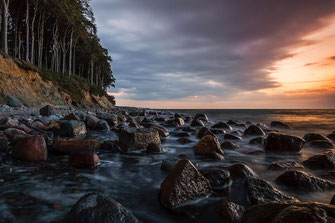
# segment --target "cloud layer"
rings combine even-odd
[[[223,98],[229,98],[240,93],[277,87],[281,85],[268,75],[276,68],[272,67],[276,61],[293,56],[288,52],[291,46],[313,44],[301,38],[307,34],[327,24],[327,20],[323,19],[335,12],[334,0],[253,0],[168,0],[96,0],[92,3],[97,20],[99,35],[103,43],[109,50],[114,60],[113,65],[117,88],[112,90],[119,99],[140,100],[175,100],[197,96],[205,97],[217,96]]]

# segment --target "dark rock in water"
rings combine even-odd
[[[283,122],[279,121],[273,121],[272,123],[271,121],[270,127],[274,128],[283,129],[290,129],[290,126],[287,124]]]
[[[182,118],[182,116],[177,113],[175,113],[174,116],[174,118]]]
[[[188,137],[191,135],[189,133],[185,132],[171,132],[170,135],[177,137]]]
[[[335,168],[335,152],[331,151],[327,151],[329,152],[326,152],[315,155],[304,161],[303,160],[303,165],[311,169],[321,169],[334,170]]]
[[[146,152],[151,153],[157,153],[166,152],[166,148],[165,150],[164,148],[160,146],[160,144],[153,143],[149,143],[148,147],[147,148]]]
[[[333,142],[329,140],[314,140],[309,143],[311,147],[321,149],[333,149],[335,146]]]
[[[257,123],[256,126],[260,127],[263,131],[270,129],[269,128],[266,124],[262,123]]]
[[[168,172],[172,170],[179,160],[180,159],[171,158],[173,159],[168,159],[162,160],[161,169]]]
[[[330,202],[331,205],[335,205],[335,196],[334,194]]]
[[[158,122],[165,122],[165,118],[161,117],[155,117],[154,120]]]
[[[245,178],[250,176],[251,177],[256,176],[256,174],[251,168],[246,165],[242,163],[237,163],[239,164],[235,164],[229,167],[229,170],[231,174],[232,178]]]
[[[208,128],[205,127],[201,128],[198,132],[197,130],[196,137],[200,139],[207,135],[210,135],[215,136]]]
[[[242,221],[245,210],[246,209],[242,206],[232,202],[226,202],[222,204],[221,204],[216,207],[217,211],[220,215],[223,218],[224,222],[235,223],[239,223]]]
[[[110,128],[108,122],[104,120],[99,120],[95,127],[95,130],[108,131],[110,131]]]
[[[215,134],[222,135],[226,134],[226,131],[221,129],[210,129],[211,132]]]
[[[330,182],[306,173],[302,171],[298,171],[294,170],[292,171],[288,171],[279,176],[275,181],[276,183],[298,191],[308,192],[323,191],[335,187],[335,184],[334,184]]]
[[[265,132],[259,127],[255,125],[251,125],[244,131],[244,135],[249,136],[265,136]]]
[[[194,118],[195,120],[199,120],[203,121],[208,122],[209,120],[206,114],[196,114]]]
[[[174,119],[172,120],[167,120],[164,124],[164,126],[169,127],[176,127],[180,126],[176,120]]]
[[[321,178],[332,181],[335,181],[335,171],[331,171],[320,175]]]
[[[129,121],[129,127],[140,128],[141,128],[141,126],[137,120],[133,118],[132,117]]]
[[[95,129],[96,126],[100,119],[92,115],[87,115],[86,120],[86,126],[91,129]]]
[[[215,128],[224,129],[232,130],[232,127],[229,125],[223,122],[220,122],[216,124],[211,127],[211,128]]]
[[[77,168],[85,168],[94,167],[100,163],[100,161],[99,156],[92,152],[86,152],[84,153],[75,153],[70,155],[69,160],[68,162],[70,166]]]
[[[310,142],[316,140],[323,140],[330,141],[328,140],[330,139],[325,136],[321,134],[317,133],[308,133],[302,138],[304,138],[306,142]]]
[[[227,124],[232,125],[237,125],[238,123],[238,122],[233,120],[229,120],[227,123]]]
[[[193,127],[205,127],[205,125],[202,120],[196,119],[192,120],[192,121],[190,125]]]
[[[0,154],[8,153],[9,151],[8,143],[8,139],[5,133],[4,132],[0,132]]]
[[[261,137],[257,137],[250,140],[249,143],[251,145],[263,145],[265,141],[266,138],[263,136],[259,136]]]
[[[268,203],[287,202],[297,202],[299,201],[295,198],[280,191],[274,187],[268,182],[264,180],[253,177],[247,177],[245,183],[247,191],[248,199],[251,204],[251,205],[255,205]]]
[[[243,136],[243,132],[239,130],[235,130],[237,131],[233,131],[229,134],[232,134],[238,136]]]
[[[162,137],[168,137],[169,135],[169,131],[165,128],[161,126],[151,124],[148,128],[153,129],[157,131],[158,131],[159,135]]]
[[[209,157],[210,158],[214,158],[216,157],[215,154],[223,155],[224,153],[217,138],[211,135],[207,135],[200,140],[196,146],[194,151],[196,155],[200,155]]]
[[[221,144],[221,148],[226,149],[235,149],[239,148],[239,145],[236,144],[229,141],[225,141]]]
[[[82,197],[71,209],[67,214],[62,222],[65,223],[137,223],[139,222],[135,216],[129,211],[120,204],[114,200],[112,198],[99,193],[91,193]]]
[[[26,132],[25,132],[22,130],[14,128],[9,128],[4,131],[4,132],[8,138],[9,138],[12,145],[15,145],[17,141],[18,141],[26,137],[27,136]]]
[[[242,223],[297,223],[301,222],[306,223],[329,223],[334,221],[335,206],[321,203],[312,203],[306,202],[290,203],[284,202],[286,203],[272,203],[259,205],[248,208],[244,214],[243,218]]]
[[[305,140],[297,136],[290,135],[281,133],[270,133],[268,137],[266,139],[264,143],[264,150],[268,152],[288,152],[299,153],[305,143]]]
[[[181,118],[175,118],[175,122],[180,126],[185,124],[184,120],[180,117]]]
[[[273,162],[269,165],[268,170],[272,170],[277,171],[293,169],[303,169],[303,166],[300,164],[296,162],[292,161],[285,161],[281,162]]]
[[[242,123],[237,123],[239,124],[233,125],[237,128],[247,128],[247,126],[246,125]]]
[[[177,142],[184,144],[190,143],[193,141],[191,140],[186,137],[182,137],[182,138],[177,139]]]
[[[86,128],[85,123],[81,121],[69,120],[70,121],[65,121],[60,124],[60,135],[66,137],[72,137],[80,135],[86,134]]]
[[[48,154],[45,140],[43,136],[27,136],[17,142],[13,149],[13,153],[12,153],[14,157],[20,160],[29,161],[36,161],[47,160],[47,156]]]
[[[119,135],[119,144],[123,152],[126,152],[136,150],[146,150],[148,146],[150,143],[161,144],[161,142],[158,131],[152,129],[136,128],[125,128],[127,129],[122,129]]]
[[[227,140],[242,140],[242,138],[238,136],[230,134],[225,134],[224,139]]]
[[[68,154],[80,153],[87,152],[97,152],[99,151],[101,147],[101,143],[99,141],[95,140],[61,140],[53,145],[53,148],[57,151]]]
[[[44,116],[48,116],[47,117],[51,115],[54,115],[54,108],[52,106],[48,105],[45,106],[40,109],[40,115]]]
[[[182,131],[191,133],[195,133],[196,131],[196,130],[188,126],[183,126],[185,127],[179,127],[174,130],[177,131]]]
[[[334,133],[332,134],[327,135],[327,139],[328,138],[334,142],[335,144],[335,134]]]
[[[119,153],[121,152],[121,148],[118,146],[117,142],[111,141],[104,141],[101,145],[101,150],[110,151],[108,152],[115,153]]]
[[[168,176],[165,178],[160,187],[160,199],[162,204],[167,207],[173,209],[181,206],[186,204],[191,201],[199,199],[209,195],[212,191],[210,183],[196,168],[189,160],[180,160],[176,165],[170,172]]]
[[[213,166],[215,167],[211,167],[204,169],[200,170],[200,173],[207,179],[208,179],[210,183],[212,188],[215,190],[220,190],[228,187],[231,185],[232,181],[230,177],[230,172],[222,167],[218,166],[218,167]]]

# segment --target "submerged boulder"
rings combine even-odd
[[[69,160],[68,162],[70,166],[77,168],[84,168],[95,167],[96,165],[100,163],[100,161],[99,156],[92,152],[85,152],[83,153],[75,153],[70,155]]]
[[[80,153],[87,152],[97,152],[100,150],[101,144],[99,141],[95,140],[61,140],[54,144],[53,143],[53,148],[57,151],[68,154]]]
[[[200,140],[196,146],[194,151],[196,155],[200,155],[210,157],[215,157],[215,154],[223,155],[224,153],[217,138],[211,135],[206,135]]]
[[[160,187],[160,199],[162,204],[167,207],[173,209],[181,206],[191,201],[208,196],[212,191],[210,183],[196,168],[189,160],[180,160],[176,165],[170,172],[168,176],[165,178]]]
[[[245,182],[247,193],[248,199],[251,204],[251,205],[255,205],[268,203],[285,202],[295,202],[299,201],[295,198],[291,196],[280,191],[274,187],[268,182],[264,180],[253,177],[247,177],[246,180],[246,184]]]
[[[311,169],[319,169],[334,170],[335,168],[335,152],[333,151],[329,151],[327,152],[326,152],[315,155],[304,161],[303,160],[303,164],[307,167]]]
[[[299,153],[305,143],[305,140],[297,136],[290,135],[281,133],[270,133],[268,137],[266,139],[264,143],[264,150],[268,152],[288,152]]]
[[[139,128],[132,128],[134,127],[130,128],[122,129],[119,135],[119,144],[123,152],[133,151],[134,150],[146,150],[147,148],[150,143],[161,144],[160,136],[159,135],[158,131],[154,130],[155,129]]]
[[[246,209],[242,206],[232,202],[226,202],[222,204],[221,204],[216,207],[217,211],[223,219],[224,220],[225,220],[224,222],[236,223],[240,223],[242,220],[245,210]]]
[[[71,209],[64,218],[63,223],[124,223],[137,223],[139,222],[133,214],[120,204],[111,198],[107,196],[100,193],[91,193],[86,195],[81,198],[77,202]]]
[[[283,185],[289,188],[299,191],[309,192],[322,191],[335,187],[335,184],[331,183],[330,181],[324,180],[322,179],[306,173],[307,172],[292,170],[294,171],[288,171],[279,176],[275,181],[278,184]]]
[[[265,132],[259,127],[255,125],[251,125],[244,131],[244,135],[249,136],[265,136]]]
[[[14,157],[20,160],[29,161],[34,161],[47,160],[47,156],[48,154],[45,140],[43,136],[27,136],[16,143],[13,149],[13,153],[12,153]]]

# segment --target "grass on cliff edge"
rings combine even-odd
[[[115,100],[113,96],[108,95],[105,90],[104,90],[99,86],[94,86],[89,84],[88,81],[81,77],[77,75],[72,75],[70,76],[66,74],[65,75],[58,73],[43,70],[39,72],[43,80],[51,81],[57,84],[60,88],[60,90],[65,92],[72,96],[74,100],[78,103],[80,103],[84,97],[83,91],[85,91],[89,92],[93,95],[98,96],[105,96],[111,103],[115,104]]]

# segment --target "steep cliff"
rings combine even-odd
[[[39,107],[43,105],[48,104],[58,107],[72,106],[85,108],[90,107],[113,108],[114,106],[113,100],[105,95],[101,96],[91,94],[88,89],[82,90],[75,96],[71,95],[71,91],[66,91],[56,82],[47,80],[42,78],[38,70],[33,66],[23,61],[12,58],[0,51],[0,103],[15,106],[22,104],[23,105],[34,107]]]

